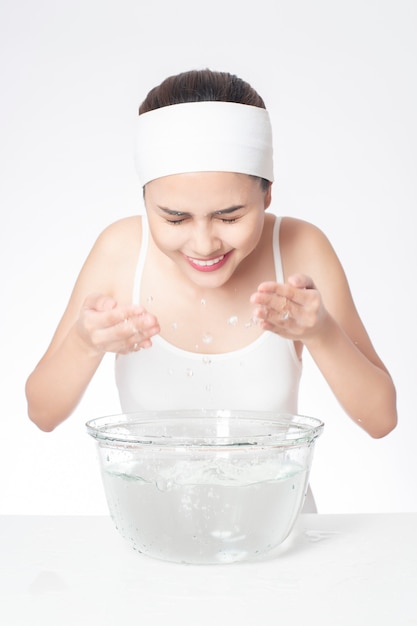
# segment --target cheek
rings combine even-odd
[[[165,252],[174,251],[180,247],[184,237],[180,227],[163,224],[152,219],[152,217],[148,217],[148,221],[150,234],[156,246],[161,250]]]
[[[252,222],[249,229],[247,236],[247,244],[254,248],[258,243],[261,237],[263,231],[264,221],[261,217]]]
[[[178,232],[171,232],[175,229],[171,229],[169,232],[155,236],[154,241],[159,249],[165,252],[174,252],[180,248],[183,243],[183,239]]]

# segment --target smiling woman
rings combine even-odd
[[[271,125],[262,99],[248,84],[231,74],[201,70],[170,77],[147,95],[138,117],[136,164],[144,195],[146,215],[126,218],[109,226],[99,237],[81,270],[69,302],[50,345],[26,383],[30,418],[42,429],[51,430],[72,413],[107,352],[116,354],[116,378],[122,411],[169,409],[222,408],[296,413],[303,348],[307,349],[347,414],[373,437],[385,436],[397,424],[395,390],[390,375],[377,354],[355,308],[346,277],[337,256],[324,234],[310,223],[267,213],[272,201],[273,166]]]

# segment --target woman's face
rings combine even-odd
[[[243,174],[220,172],[199,172],[175,175],[159,178],[147,184],[145,190],[145,201],[150,229],[156,246],[175,263],[187,278],[201,287],[215,288],[225,284],[232,276],[242,261],[252,253],[260,240],[264,223],[264,212],[271,202],[270,188],[265,192],[262,188],[259,179]]]

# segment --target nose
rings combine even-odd
[[[192,244],[194,252],[196,258],[209,258],[221,250],[222,243],[215,231],[215,226],[210,222],[204,220],[200,223],[194,225],[192,236]]]

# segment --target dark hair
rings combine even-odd
[[[263,100],[255,90],[246,82],[234,75],[226,72],[219,72],[206,69],[202,70],[193,70],[185,72],[166,78],[160,85],[153,88],[139,107],[139,114],[163,107],[181,103],[205,101],[217,101],[232,102],[266,108]]]
[[[233,74],[204,69],[202,70],[192,70],[168,77],[159,85],[150,90],[145,99],[139,107],[139,115],[162,107],[191,102],[210,101],[217,101],[230,102],[266,108],[264,101],[250,84]],[[270,183],[265,179],[259,178],[264,191],[268,190]]]

